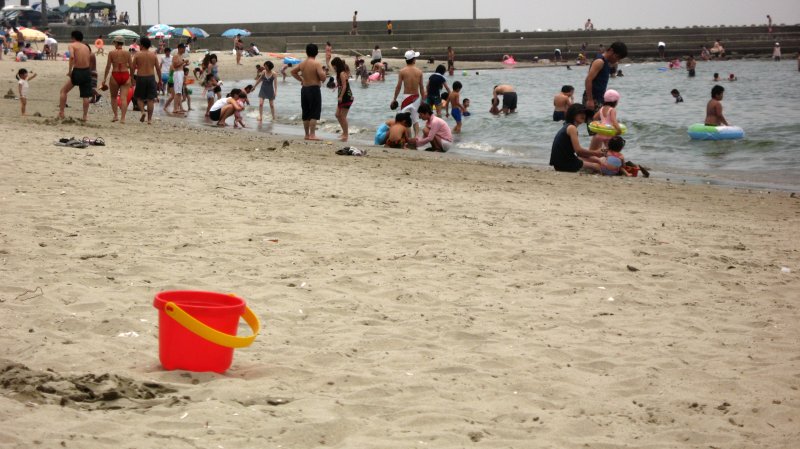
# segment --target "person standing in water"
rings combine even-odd
[[[421,70],[416,67],[416,60],[421,54],[413,50],[409,50],[405,52],[406,67],[400,70],[393,98],[390,107],[393,110],[398,108],[397,96],[400,94],[401,86],[403,91],[403,99],[400,105],[401,112],[410,112],[415,138],[419,133],[419,116],[417,111],[422,101],[425,97],[425,88],[423,84],[423,74]]]
[[[321,64],[315,59],[318,54],[318,46],[310,42],[306,47],[307,58],[291,71],[291,75],[302,83],[301,92],[301,101],[302,117],[305,135],[305,140],[321,140],[315,135],[317,121],[320,119],[322,102],[321,93],[321,86],[326,76]]]
[[[341,58],[337,57],[330,61],[336,72],[336,78],[338,90],[336,117],[342,128],[342,135],[340,140],[344,142],[348,142],[349,133],[347,117],[350,108],[354,101],[354,99],[351,88],[349,84],[350,70],[346,63]]]

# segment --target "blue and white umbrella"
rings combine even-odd
[[[167,33],[171,30],[175,28],[166,24],[156,24],[147,29],[147,33],[152,33],[161,32],[166,34]]]
[[[207,38],[209,37],[209,33],[208,33],[204,30],[202,28],[194,27],[187,27],[187,29],[191,31],[196,37],[201,38]]]
[[[233,28],[227,30],[220,35],[223,37],[235,37],[236,35],[240,35],[244,37],[249,36],[252,34],[248,30],[242,29]]]

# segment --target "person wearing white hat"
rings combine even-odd
[[[411,114],[415,137],[419,134],[419,126],[418,122],[419,116],[417,111],[425,94],[422,71],[416,67],[416,60],[421,54],[413,50],[408,50],[404,56],[407,64],[405,68],[401,69],[399,73],[398,80],[390,107],[393,111],[398,108],[397,98],[400,93],[402,85],[404,97],[400,106],[402,112],[407,112]]]
[[[780,43],[776,42],[774,46],[773,53],[773,60],[777,62],[781,60],[781,52]]]

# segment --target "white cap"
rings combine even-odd
[[[407,50],[409,51],[405,52],[405,59],[408,60],[414,59],[420,56],[420,53],[413,50]]]
[[[775,45],[776,46],[780,46],[780,43],[776,42]]]

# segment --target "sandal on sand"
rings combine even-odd
[[[105,146],[105,142],[104,141],[101,137],[97,137],[96,139],[91,139],[87,137],[82,138],[82,142],[88,145],[97,146]]]
[[[88,145],[85,143],[77,140],[73,138],[62,138],[54,144],[57,146],[62,146],[76,148],[86,148]]]

